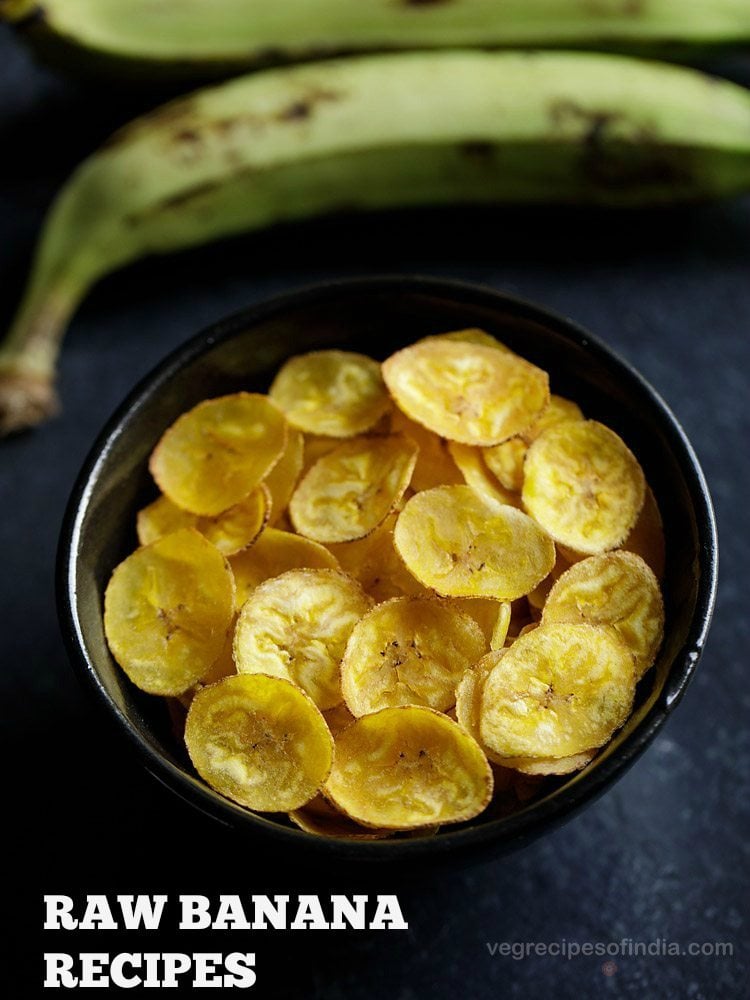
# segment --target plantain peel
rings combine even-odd
[[[278,5],[258,0],[213,0],[203,3],[187,0],[0,0],[0,16],[19,23],[42,54],[55,64],[131,79],[216,77],[263,65],[303,60],[339,52],[452,46],[597,48],[639,52],[686,51],[710,46],[745,43],[750,37],[750,21],[745,0],[650,0],[646,2],[581,3],[574,0],[535,0],[531,10],[527,0],[432,2],[421,0],[367,0],[366,4],[343,0],[286,0]],[[164,31],[165,7],[169,15],[169,32]]]
[[[740,87],[680,68],[601,54],[447,51],[355,57],[263,72],[193,93],[130,123],[80,165],[59,194],[44,225],[27,288],[11,328],[0,349],[0,427],[6,432],[41,422],[52,410],[56,362],[64,332],[79,303],[99,278],[145,255],[172,252],[234,234],[330,212],[448,203],[550,202],[640,205],[732,195],[750,188],[750,95]],[[504,427],[499,435],[462,443],[499,444]]]

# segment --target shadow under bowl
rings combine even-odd
[[[715,598],[717,571],[717,535],[710,497],[696,456],[672,412],[640,375],[588,332],[538,306],[486,289],[443,280],[397,277],[331,283],[287,295],[242,312],[212,326],[173,353],[136,387],[105,427],[93,447],[73,491],[62,530],[58,562],[58,601],[63,633],[78,673],[138,750],[147,769],[173,791],[227,826],[272,837],[279,848],[322,852],[330,858],[382,861],[466,860],[518,847],[562,822],[613,784],[643,751],[677,705],[695,669],[705,641]],[[381,359],[426,334],[467,327],[481,327],[551,374],[554,392],[576,399],[586,414],[617,430],[638,457],[659,504],[665,524],[666,570],[663,584],[666,612],[665,637],[655,668],[640,682],[635,709],[624,727],[582,773],[546,782],[541,796],[510,815],[497,815],[491,808],[471,822],[443,829],[438,835],[370,841],[351,841],[312,836],[289,824],[287,817],[255,814],[220,796],[198,778],[174,733],[163,700],[142,693],[131,684],[110,655],[102,627],[103,594],[113,568],[136,547],[135,513],[157,494],[147,468],[148,456],[165,429],[183,412],[203,399],[244,389],[265,392],[280,365],[292,355],[323,347],[356,350]]]

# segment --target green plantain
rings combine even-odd
[[[77,66],[88,64],[91,70],[188,77],[227,75],[242,69],[350,52],[465,46],[498,47],[560,47],[610,49],[618,51],[689,54],[697,48],[750,42],[750,4],[745,0],[0,0],[0,15],[19,23],[47,54]]]
[[[450,51],[359,57],[264,72],[197,92],[130,123],[78,168],[59,195],[46,222],[25,296],[0,352],[0,427],[7,431],[39,422],[54,409],[54,365],[68,319],[88,290],[101,276],[138,258],[200,244],[227,235],[332,211],[445,203],[548,202],[642,205],[730,195],[750,189],[750,94],[739,87],[690,70],[616,56],[568,53],[495,53]]]

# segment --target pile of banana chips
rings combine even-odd
[[[169,426],[150,457],[150,469],[161,495],[136,517],[140,547],[114,570],[104,597],[104,626],[112,654],[135,686],[181,705],[186,747],[197,773],[216,791],[250,810],[285,814],[312,834],[363,839],[432,834],[441,826],[472,820],[501,796],[518,804],[537,793],[545,777],[584,769],[630,715],[637,682],[654,663],[663,635],[664,538],[658,507],[636,457],[614,431],[584,416],[576,402],[550,394],[548,374],[479,329],[427,336],[380,363],[359,353],[327,349],[293,357],[278,371],[267,395],[242,392],[201,402]]]

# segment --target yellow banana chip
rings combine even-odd
[[[381,525],[364,538],[345,543],[331,544],[328,548],[336,558],[343,569],[358,580],[365,591],[379,603],[394,597],[427,595],[431,593],[410,574],[394,547],[393,534],[397,514],[389,515]]]
[[[337,736],[340,732],[353,722],[355,718],[349,710],[344,702],[332,708],[323,712],[324,717],[329,728],[333,736]]]
[[[346,442],[319,460],[306,474],[295,491],[289,506],[290,516],[295,529],[305,536],[324,543],[346,542],[364,537],[376,528],[397,505],[409,484],[417,456],[417,446],[405,436],[397,434],[384,436],[370,435]]]
[[[134,552],[115,569],[106,588],[104,607],[104,629],[112,655],[136,686],[152,694],[178,696],[201,680],[220,655],[233,617],[234,585],[231,571],[225,558],[195,529],[182,529]]]
[[[458,724],[476,740],[488,760],[494,765],[503,765],[505,759],[486,746],[482,741],[480,727],[483,689],[488,676],[506,651],[498,648],[486,654],[464,672],[460,678],[456,688],[456,719]]]
[[[462,598],[455,597],[446,599],[461,612],[473,618],[481,628],[487,642],[489,644],[498,622],[499,618],[503,613],[504,602],[487,598]],[[434,592],[423,590],[426,595]]]
[[[490,502],[518,506],[520,498],[504,488],[488,469],[482,456],[482,449],[477,448],[455,442],[449,442],[449,451],[456,465],[462,473],[465,483],[475,491],[482,498]]]
[[[137,531],[140,544],[146,545],[171,532],[188,527],[195,528],[225,555],[232,555],[250,546],[260,534],[269,518],[271,499],[267,489],[262,483],[237,504],[214,517],[202,517],[182,510],[166,497],[162,496],[139,512],[137,518]]]
[[[531,426],[521,434],[523,439],[528,446],[546,430],[550,427],[567,420],[583,421],[584,417],[580,407],[574,402],[558,395],[552,394],[548,406]]]
[[[160,538],[175,531],[186,528],[197,528],[199,517],[178,507],[166,497],[162,495],[138,512],[136,526],[138,540],[141,546],[148,545]]]
[[[318,795],[303,807],[289,813],[289,817],[296,826],[308,833],[340,839],[355,840],[377,840],[392,836],[392,831],[363,827],[339,811],[321,795]]]
[[[571,564],[561,551],[559,546],[556,546],[556,561],[549,575],[533,590],[527,596],[528,605],[536,612],[542,611],[550,591],[561,575],[569,568]]]
[[[499,602],[498,614],[490,641],[490,647],[493,651],[503,649],[507,640],[512,616],[512,606],[509,601]]]
[[[228,677],[198,692],[191,703],[185,726],[185,743],[198,774],[219,793],[248,808],[263,812],[290,811],[301,807],[314,798],[329,774],[332,761],[333,739],[319,710],[303,691],[283,679],[259,674]]]
[[[514,437],[502,443],[482,450],[484,461],[488,469],[503,488],[513,494],[520,494],[523,486],[524,468],[525,457],[528,447],[525,441],[520,437]]]
[[[290,500],[302,472],[303,466],[305,443],[304,435],[299,431],[290,428],[288,433],[287,442],[284,452],[264,481],[271,497],[271,516],[269,522],[272,526],[277,524],[282,516],[286,511]]]
[[[564,757],[556,758],[503,758],[504,766],[509,769],[517,771],[523,774],[534,776],[561,775],[569,774],[582,769],[588,765],[597,753],[595,749]]]
[[[532,519],[514,507],[488,503],[467,486],[447,486],[418,493],[408,501],[398,518],[394,534],[395,545],[410,572],[421,582],[443,596],[474,597],[493,597],[500,600],[511,600],[523,596],[539,584],[551,570],[555,560],[554,544]]]
[[[236,624],[236,617],[232,620],[221,650],[217,658],[200,678],[199,685],[203,686],[214,683],[228,676],[234,675],[236,671],[233,654],[233,645],[234,631]]]
[[[322,350],[292,357],[283,366],[276,376],[269,391],[270,398],[282,409],[291,425],[307,433],[338,438],[353,437],[372,429],[390,408],[390,401],[381,375],[380,366],[376,361],[361,354],[338,350]]]
[[[421,339],[418,343],[444,340],[489,347],[508,353],[512,353],[508,347],[484,330],[477,328],[469,328],[433,335]]]
[[[632,708],[635,686],[635,675],[631,654],[612,630],[589,625],[548,623],[519,638],[506,650],[485,681],[482,697],[480,732],[484,744],[502,757],[566,757],[603,745],[626,720]]]
[[[350,635],[355,625],[370,609],[372,602],[354,579],[337,570],[289,570],[261,584],[253,591],[241,610],[235,631],[234,658],[239,674],[260,673],[286,678],[307,692],[321,710],[330,709],[342,702],[339,666]]]
[[[447,441],[409,418],[399,410],[394,410],[392,421],[393,432],[403,433],[417,444],[419,451],[410,486],[417,492],[437,486],[463,483],[464,479],[450,454]]]
[[[161,491],[179,507],[199,515],[216,516],[241,501],[266,477],[281,456],[286,446],[287,426],[283,414],[266,396],[243,392],[204,401],[179,417],[163,435],[150,458],[150,470]]]
[[[623,548],[640,556],[648,564],[659,581],[663,580],[665,565],[665,541],[662,518],[654,495],[647,483],[643,508],[634,527],[623,544]]]
[[[617,551],[587,558],[575,564],[560,576],[550,592],[543,610],[542,622],[570,622],[613,627],[634,658],[636,674],[639,679],[653,664],[662,641],[664,629],[664,607],[658,581],[644,560],[631,552]]]
[[[549,399],[548,374],[513,354],[485,346],[439,339],[415,344],[399,351],[383,363],[383,377],[398,406],[412,419],[443,437],[469,445],[491,446],[514,436],[531,426],[547,405]]]
[[[363,825],[396,830],[414,829],[439,823],[454,823],[473,818],[486,807],[492,795],[493,781],[489,764],[476,741],[446,716],[425,707],[404,706],[385,709],[359,719],[340,734],[336,740],[334,764],[323,792],[338,809]]]
[[[581,553],[595,554],[617,547],[624,541],[636,522],[644,501],[645,481],[640,465],[620,437],[608,428],[594,421],[569,421],[556,424],[540,435],[530,447],[526,456],[524,482],[522,496],[524,507],[554,540]]]
[[[239,610],[253,591],[264,581],[293,569],[339,569],[338,563],[329,550],[318,543],[292,533],[274,528],[267,528],[252,547],[230,558],[230,565],[234,575],[236,587],[236,605]]]
[[[349,638],[341,665],[342,692],[349,710],[357,717],[376,712],[383,708],[404,705],[425,705],[443,712],[454,704],[456,685],[463,672],[486,652],[486,642],[481,629],[475,621],[452,606],[435,598],[405,597],[391,600],[377,606],[356,624]]]

